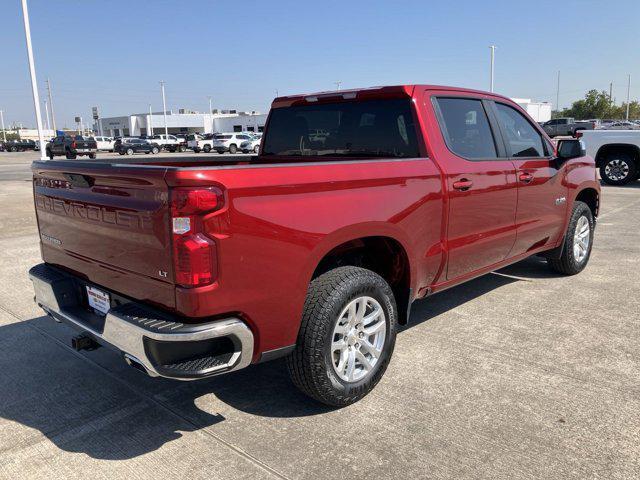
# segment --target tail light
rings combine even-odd
[[[224,202],[224,198],[221,190],[214,187],[207,188],[175,188],[171,193],[172,234],[175,282],[185,287],[194,287],[206,285],[214,282],[217,276],[217,258],[216,245],[214,240],[206,236],[204,229],[204,220],[206,215],[221,208]]]
[[[71,145],[71,148],[75,149],[77,144],[76,145],[76,141],[74,140]]]
[[[581,130],[577,130],[575,134],[575,138],[579,139],[580,138],[583,136],[583,132]]]

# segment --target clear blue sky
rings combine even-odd
[[[150,102],[155,110],[161,110],[159,80],[165,80],[169,109],[188,108],[204,111],[208,105],[207,95],[214,96],[214,107],[267,110],[277,88],[280,95],[334,89],[338,79],[344,88],[406,83],[430,83],[489,89],[489,44],[497,45],[495,91],[511,96],[555,102],[556,72],[561,69],[560,106],[567,106],[591,88],[607,90],[612,80],[617,103],[625,100],[627,73],[632,74],[632,98],[640,97],[640,0],[472,1],[332,1],[171,1],[113,0],[107,1],[29,0],[36,68],[42,99],[45,93],[44,78],[51,78],[58,124],[72,125],[75,114],[89,118],[91,106],[99,105],[104,116],[146,111]],[[5,109],[5,121],[35,125],[19,0],[1,1],[0,109]]]

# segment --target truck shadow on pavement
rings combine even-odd
[[[46,316],[0,326],[0,432],[0,452],[4,455],[28,456],[44,447],[38,445],[44,436],[62,450],[86,454],[92,458],[116,460],[133,458],[156,450],[168,443],[180,439],[184,433],[207,430],[214,435],[227,436],[242,426],[243,413],[257,416],[290,418],[322,414],[333,409],[314,402],[298,391],[289,380],[283,360],[253,366],[232,374],[195,382],[179,382],[162,379],[152,379],[126,366],[117,354],[104,348],[91,352],[76,353],[67,346],[73,333],[70,328],[56,324]],[[403,331],[519,279],[509,276],[490,274],[413,304],[410,324],[400,330],[400,340]],[[539,260],[532,259],[500,271],[504,274],[532,278],[527,275],[546,268]],[[234,422],[233,426],[221,425],[228,419]],[[30,428],[17,428],[15,422]]]

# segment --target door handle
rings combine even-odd
[[[523,183],[527,184],[531,182],[532,181],[534,177],[529,173],[523,172],[519,174],[519,180]]]
[[[473,183],[472,181],[464,178],[460,180],[453,183],[453,188],[460,191],[466,191],[470,189],[472,187]]]

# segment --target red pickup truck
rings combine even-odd
[[[33,185],[43,261],[30,270],[38,304],[56,320],[69,323],[84,333],[73,340],[78,350],[104,344],[121,353],[129,364],[153,376],[192,380],[235,370],[286,355],[293,382],[314,399],[339,407],[360,400],[381,379],[393,352],[398,324],[407,323],[412,302],[535,254],[545,256],[552,270],[569,275],[578,273],[588,264],[601,194],[593,159],[586,156],[579,140],[563,140],[555,147],[541,128],[516,104],[504,97],[480,91],[424,85],[407,85],[281,97],[274,100],[258,156],[159,161],[121,164],[37,160],[33,165]]]

